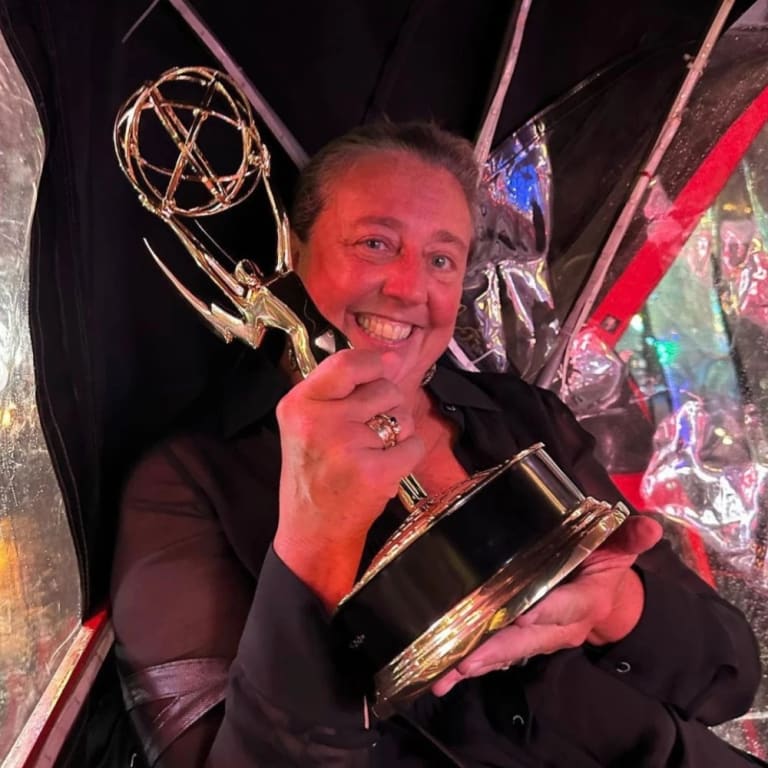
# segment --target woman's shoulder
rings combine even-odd
[[[151,447],[135,465],[124,486],[121,503],[121,518],[152,515],[156,520],[185,519],[192,525],[205,520],[222,530],[241,560],[248,565],[259,562],[276,528],[280,463],[279,438],[271,430],[259,428],[229,439],[202,432],[180,432],[160,441]]]
[[[201,431],[184,430],[166,436],[149,445],[133,464],[126,477],[124,495],[146,489],[156,492],[165,486],[179,484],[203,491],[208,487],[216,484],[216,477],[226,468],[232,465],[232,459],[237,455],[239,447],[236,442],[224,440],[219,436]]]
[[[524,414],[536,413],[540,415],[544,413],[572,418],[571,412],[555,392],[535,385],[525,380],[514,370],[504,372],[470,371],[464,370],[454,365],[447,365],[443,369],[454,381],[458,379],[462,381],[461,388],[470,387],[481,391],[502,410],[518,412]]]
[[[166,482],[182,482],[201,489],[213,488],[220,482],[233,483],[234,477],[254,464],[259,468],[272,468],[274,453],[279,452],[274,408],[286,389],[285,377],[256,351],[253,355],[244,356],[238,366],[207,389],[156,435],[147,439],[143,451],[134,461],[126,477],[126,488]],[[256,478],[263,478],[264,472],[256,471]],[[267,479],[271,480],[273,473],[269,472]]]

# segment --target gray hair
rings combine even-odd
[[[293,230],[302,241],[306,242],[313,225],[325,202],[329,183],[358,159],[372,153],[390,151],[408,152],[428,163],[444,169],[453,175],[463,190],[473,221],[476,215],[480,172],[469,141],[428,122],[410,122],[406,123],[378,122],[358,127],[334,140],[321,149],[302,170],[296,187],[290,220]]]

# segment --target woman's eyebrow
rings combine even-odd
[[[363,216],[354,221],[354,225],[380,225],[385,226],[396,231],[401,231],[403,227],[403,223],[396,217],[379,216]],[[468,249],[468,245],[464,240],[450,230],[440,229],[434,232],[430,239],[435,242],[450,244],[454,244],[463,249]]]
[[[357,219],[354,223],[357,225],[382,225],[397,230],[402,229],[402,222],[398,219],[394,217],[380,216],[364,216]]]
[[[432,239],[436,242],[439,242],[449,244],[455,244],[464,249],[468,249],[469,245],[463,241],[460,237],[448,230],[441,229],[436,231],[433,235]]]

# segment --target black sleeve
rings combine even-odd
[[[156,673],[168,664],[198,660],[221,660],[222,676],[214,682],[208,674],[193,688],[200,696],[223,695],[227,668],[237,650],[239,635],[249,607],[254,584],[233,555],[202,484],[190,475],[183,444],[168,444],[152,452],[135,469],[123,493],[112,577],[111,606],[121,673],[126,687],[133,678],[145,692],[145,701],[136,704],[131,714],[149,752],[170,740],[171,744],[163,751],[161,765],[171,768],[201,767],[221,721],[224,707],[220,704],[199,717],[177,738],[179,718],[169,706],[179,702],[188,684],[182,671],[159,680]],[[171,697],[160,695],[176,691]]]
[[[624,682],[671,706],[685,719],[696,719],[707,725],[714,725],[741,715],[749,709],[759,685],[761,674],[758,643],[742,613],[718,596],[715,591],[682,564],[663,540],[639,559],[636,567],[645,588],[645,604],[639,623],[631,633],[621,641],[605,648],[598,661],[599,666],[620,675]]]
[[[313,766],[340,766],[355,768],[367,766],[369,752],[375,740],[375,732],[368,728],[368,717],[363,695],[347,689],[334,660],[327,615],[320,601],[282,562],[271,548],[264,563],[236,658],[231,667],[225,717],[208,764],[212,768],[236,766],[257,766],[309,768]]]
[[[596,655],[598,665],[645,693],[671,706],[686,719],[694,718],[708,725],[722,722],[743,714],[750,706],[759,685],[761,674],[758,644],[749,624],[739,610],[718,596],[714,590],[681,562],[665,540],[639,558],[635,567],[642,580],[645,591],[645,604],[639,623],[623,641],[601,648]],[[568,459],[572,476],[587,494],[612,502],[623,499],[607,473],[593,456],[594,439],[579,424],[567,408],[552,393],[546,393],[545,402],[560,435],[559,446]]]
[[[318,599],[271,551],[267,552],[257,585],[237,558],[220,525],[212,499],[219,498],[216,481],[190,443],[179,440],[154,452],[138,466],[124,492],[112,585],[112,612],[124,682],[135,678],[141,698],[155,684],[157,694],[135,708],[134,719],[151,750],[170,741],[156,764],[165,768],[192,768],[203,765],[232,768],[337,766],[351,768],[366,767],[374,732],[367,729],[362,695],[353,696],[342,689],[343,678],[337,674],[331,652],[327,615]],[[218,696],[226,701],[203,713],[182,731],[178,724],[203,700]],[[224,672],[215,679],[208,673],[220,660]],[[200,671],[190,683],[189,669]]]

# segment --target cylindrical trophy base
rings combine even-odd
[[[525,550],[518,553],[500,568],[494,576],[447,612],[395,658],[375,675],[375,711],[379,717],[392,715],[395,707],[423,693],[441,676],[478,646],[489,635],[509,624],[545,595],[571,572],[627,519],[630,510],[620,502],[614,506],[588,497],[572,510],[562,525]]]
[[[498,466],[481,471],[436,496],[424,498],[385,544],[351,592],[337,606],[332,622],[342,647],[346,649],[351,671],[372,680],[377,712],[385,714],[389,705],[415,697],[474,649],[486,636],[511,622],[556,585],[605,540],[630,515],[626,506],[586,497],[545,451],[542,443],[534,444]]]

